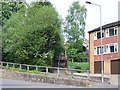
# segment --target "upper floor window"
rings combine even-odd
[[[110,53],[114,53],[118,52],[118,45],[119,44],[116,43],[112,44],[102,45],[102,47],[100,46],[95,47],[94,50],[94,55],[106,54]]]
[[[99,39],[101,39],[101,32],[99,31],[97,32],[95,32],[94,35],[94,40]],[[102,33],[102,39],[104,36],[104,30]]]
[[[102,38],[106,37],[115,36],[117,35],[118,28],[116,27],[111,27],[113,28],[108,28],[104,30],[102,30]],[[94,33],[94,40],[101,39],[101,31],[97,31],[95,32]]]
[[[109,36],[113,36],[117,35],[117,28],[115,27],[111,27],[113,28],[109,28]]]

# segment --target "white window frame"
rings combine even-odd
[[[109,29],[105,29],[105,37],[109,37]]]
[[[97,32],[94,32],[94,40],[97,40]]]
[[[114,36],[116,36],[118,35],[118,27],[115,27],[114,30]],[[117,30],[116,33],[116,35],[115,34],[115,30]]]
[[[94,47],[94,55],[97,55],[97,49],[98,48]]]
[[[118,47],[118,43],[115,43],[114,45],[114,49],[115,53],[118,52]],[[117,50],[115,50],[116,48]]]
[[[94,55],[109,54],[112,53],[117,53],[118,52],[118,43],[110,43],[112,44],[101,45],[103,46],[98,46],[94,47]],[[110,46],[113,45],[114,47],[114,52],[110,52]],[[101,53],[101,48],[100,47],[103,47],[102,51],[103,49],[103,53]],[[100,51],[99,52],[99,53],[96,52]],[[115,50],[116,48],[117,50]],[[99,48],[99,51],[98,49]]]
[[[100,32],[100,36],[101,37],[101,31],[96,31],[95,33],[94,31],[94,40],[97,40],[101,39],[101,38],[98,39],[97,37],[97,33],[99,33]],[[104,38],[105,37],[105,30],[102,30],[102,32],[104,35],[102,38]]]
[[[118,32],[118,27],[113,27],[109,28],[108,27],[108,32],[111,33],[109,31],[109,29],[115,28],[114,29],[114,35],[113,36],[116,36],[117,36]],[[117,30],[116,35],[115,34],[115,30]],[[110,34],[109,34],[109,38],[110,37],[113,37],[111,36],[110,35]]]
[[[109,53],[117,53],[118,52],[118,43],[111,43],[111,44],[109,44]],[[114,52],[110,52],[110,47],[111,45],[114,45]],[[117,49],[117,51],[115,49]],[[115,47],[117,47],[115,48]]]

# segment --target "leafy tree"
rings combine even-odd
[[[55,10],[51,5],[44,6],[34,3],[30,6],[28,6],[28,7],[21,10],[15,14],[11,16],[11,17],[5,24],[4,28],[6,31],[3,35],[4,39],[3,40],[4,51],[5,55],[4,56],[4,60],[7,61],[7,60],[13,62],[31,64],[44,65],[51,66],[56,58],[61,52],[62,51],[62,47],[61,34],[60,29],[61,31],[60,25],[61,27],[61,22],[57,12]]]
[[[18,12],[20,9],[25,7],[25,6],[24,2],[16,1],[18,2],[0,2],[0,8],[1,6],[0,11],[1,11],[0,18],[1,18],[0,21],[0,25],[4,25],[4,22],[9,19],[12,14]]]
[[[85,27],[86,11],[87,11],[85,7],[86,6],[81,6],[78,1],[76,2],[74,2],[70,7],[68,11],[68,14],[65,21],[64,31],[66,34],[67,40],[67,44],[69,44],[68,51],[67,49],[68,53],[68,57],[70,60],[73,59],[71,60],[75,59],[75,56],[77,59],[78,55],[76,55],[83,52],[83,39],[85,35],[84,36],[85,31],[84,33]]]

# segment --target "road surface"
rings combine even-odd
[[[0,82],[0,87],[5,88],[86,88],[84,87],[72,86],[65,85],[53,84],[46,83],[36,82],[25,81],[19,80],[10,79],[0,78],[1,84]],[[105,84],[97,83],[92,83],[94,84],[89,87],[85,87],[87,88],[118,88],[118,86],[116,85],[112,85],[104,83]]]

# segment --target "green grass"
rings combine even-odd
[[[70,62],[69,62],[68,66],[73,69],[88,70],[89,70],[89,62],[72,62],[74,63]]]

